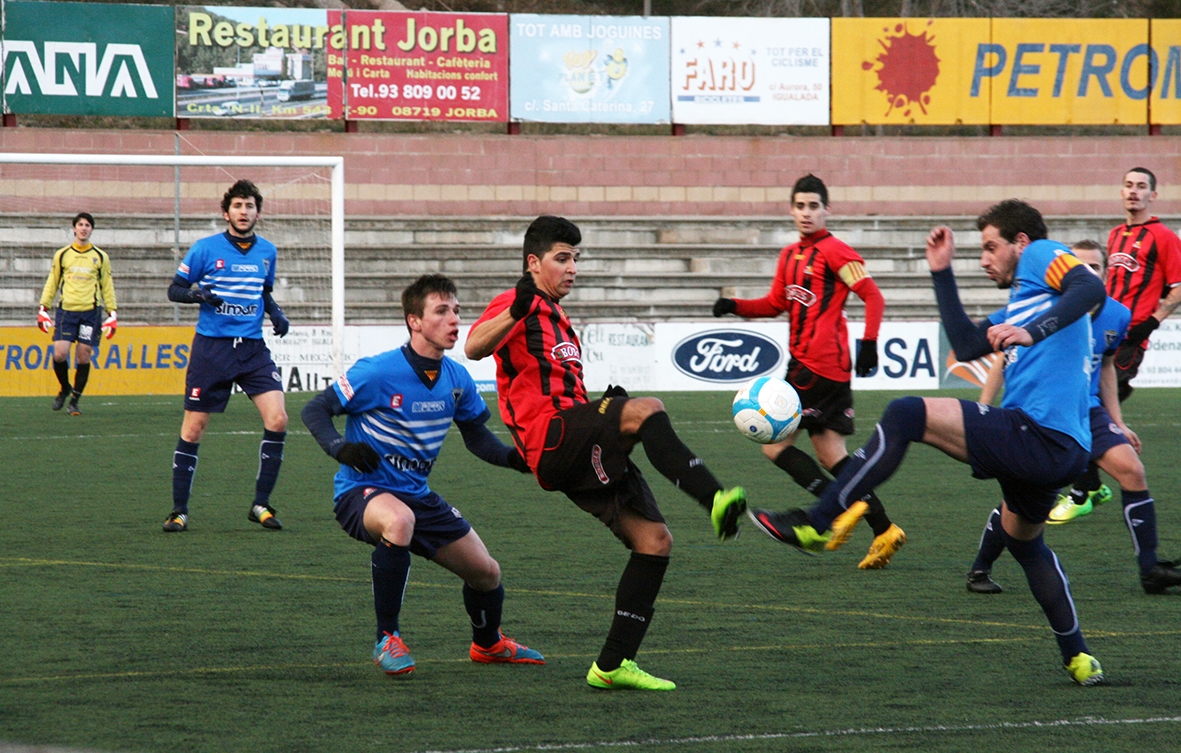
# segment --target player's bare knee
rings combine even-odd
[[[660,525],[647,528],[633,543],[633,550],[638,553],[657,556],[670,556],[674,539],[666,525]]]
[[[646,420],[653,415],[665,411],[665,407],[661,399],[650,397],[640,397],[636,398],[629,398],[623,408],[620,419],[620,430],[626,434],[633,434],[637,433]]]
[[[478,591],[490,591],[498,587],[501,581],[501,570],[498,562],[489,555],[478,569],[464,580],[468,585]]]

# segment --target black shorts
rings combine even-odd
[[[1125,342],[1118,347],[1114,359],[1118,390],[1118,398],[1121,403],[1130,395],[1133,389],[1129,382],[1136,377],[1145,355],[1146,350],[1139,345],[1130,345]]]
[[[816,374],[794,358],[789,361],[785,380],[794,387],[800,397],[802,416],[800,428],[808,431],[810,435],[829,429],[846,436],[854,434],[854,420],[853,399],[850,382],[838,382]]]
[[[60,341],[75,342],[97,348],[100,342],[101,330],[101,310],[97,308],[86,311],[67,311],[59,307],[56,312],[53,340]]]
[[[544,449],[537,467],[537,478],[544,488],[561,491],[583,510],[597,517],[619,537],[620,512],[626,508],[653,522],[665,522],[654,497],[640,471],[628,457],[634,444],[620,433],[620,416],[627,397],[605,397],[590,403],[578,405],[555,414],[549,422]]]
[[[194,336],[186,379],[184,408],[189,411],[213,413],[225,412],[234,383],[238,384],[249,397],[275,390],[282,391],[281,378],[263,339],[215,338],[198,334]]]

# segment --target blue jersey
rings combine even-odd
[[[359,360],[333,387],[347,415],[345,438],[348,442],[370,444],[384,458],[379,468],[371,473],[362,473],[342,464],[335,478],[335,498],[359,486],[376,486],[410,497],[422,497],[430,492],[427,479],[453,420],[471,422],[488,417],[489,411],[466,368],[447,357],[442,358],[439,374],[433,386],[428,388],[408,361],[402,348]]]
[[[1067,434],[1088,450],[1092,447],[1089,417],[1092,340],[1089,316],[1084,316],[1032,346],[1013,346],[1005,350],[1005,394],[1001,407],[1021,410],[1041,426]],[[1038,240],[1026,247],[1020,257],[1016,268],[1008,305],[989,317],[990,323],[1023,326],[1053,306],[1061,296],[1061,278],[1081,262],[1063,245],[1054,241]]]
[[[1092,362],[1091,360],[1092,376],[1090,390],[1090,408],[1099,407],[1101,403],[1099,397],[1100,377],[1102,361],[1105,355],[1113,355],[1125,338],[1126,332],[1131,319],[1131,314],[1129,309],[1111,297],[1107,297],[1104,305],[1097,315],[1093,317],[1091,322],[1093,343]]]
[[[257,235],[252,246],[244,250],[227,232],[200,239],[192,245],[177,271],[177,276],[202,288],[211,286],[217,296],[223,299],[223,304],[216,308],[207,303],[201,303],[196,332],[208,337],[261,339],[264,310],[262,295],[264,286],[273,288],[277,253],[274,244]]]

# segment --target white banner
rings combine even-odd
[[[1130,383],[1135,387],[1170,387],[1181,386],[1181,320],[1172,319],[1164,321],[1161,325],[1151,336],[1149,346],[1136,378]]]
[[[671,66],[672,115],[674,123],[703,124],[828,125],[830,118],[830,21],[826,18],[672,17]]]
[[[866,378],[853,377],[853,390],[934,390],[940,388],[940,378],[945,365],[940,363],[940,325],[936,322],[882,322],[878,339],[879,366]],[[856,342],[864,332],[864,322],[847,322],[851,343],[849,352],[856,354]]]

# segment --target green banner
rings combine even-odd
[[[15,1],[5,3],[5,34],[3,44],[4,112],[20,114],[114,115],[123,116],[174,116],[173,8],[168,6]]]

